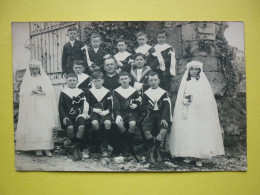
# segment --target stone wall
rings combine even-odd
[[[186,69],[186,65],[189,61],[196,60],[201,61],[204,66],[204,71],[211,85],[217,101],[221,126],[223,130],[225,139],[224,143],[227,146],[232,146],[237,145],[239,141],[245,143],[246,139],[246,108],[245,73],[245,64],[244,59],[240,51],[235,48],[228,46],[225,38],[219,39],[224,33],[225,28],[229,26],[224,22],[166,22],[162,25],[169,35],[168,43],[172,45],[175,49],[177,65],[177,75],[173,78],[172,83],[171,97],[173,103],[175,102],[181,79]],[[225,54],[223,51],[227,52],[229,54]]]

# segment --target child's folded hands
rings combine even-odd
[[[99,114],[103,111],[102,110],[98,108],[94,108],[93,111],[94,112]]]
[[[116,124],[119,124],[123,122],[123,120],[121,116],[119,114],[116,118],[116,122],[115,120]]]
[[[106,111],[101,111],[99,114],[102,116],[104,116],[108,114],[109,114],[109,110],[104,110]]]
[[[189,100],[187,98],[183,98],[183,104],[187,106],[191,104]]]

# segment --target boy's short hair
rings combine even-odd
[[[75,60],[73,63],[73,68],[74,66],[75,65],[82,65],[84,68],[84,61],[82,60]]]
[[[141,36],[146,36],[144,37],[148,38],[147,34],[141,31],[137,33],[136,36],[137,38]]]
[[[91,39],[96,38],[100,38],[101,39],[102,38],[100,34],[96,33],[92,33],[94,34],[91,34]]]
[[[74,26],[69,28],[68,28],[67,32],[71,31],[75,31],[78,32],[78,29]]]
[[[104,79],[104,74],[102,72],[98,71],[95,71],[97,72],[93,72],[91,75],[91,78],[94,79]]]
[[[150,72],[148,76],[157,76],[159,80],[159,74],[157,72],[151,71],[153,72]]]
[[[168,34],[166,30],[160,30],[157,32],[157,36],[160,34],[165,34],[167,38],[168,36]]]
[[[71,78],[72,78],[76,77],[78,81],[78,76],[74,73],[69,73],[66,78],[66,79]]]
[[[146,55],[145,55],[141,53],[136,53],[135,55],[134,53],[133,59],[135,60],[137,57],[142,56],[145,61],[146,59]]]
[[[123,42],[126,46],[127,44],[125,39],[120,38],[120,39],[117,40],[117,44],[121,42]]]
[[[123,71],[119,73],[119,78],[122,76],[129,76],[127,77],[131,78],[129,73],[125,71]]]

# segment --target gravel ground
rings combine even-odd
[[[55,155],[53,157],[49,157],[45,156],[39,157],[30,152],[16,152],[15,158],[16,162],[15,165],[17,170],[22,171],[91,171],[101,171],[99,172],[110,171],[114,172],[121,171],[125,171],[129,172],[136,171],[156,171],[154,172],[163,171],[247,171],[247,166],[246,147],[242,146],[234,148],[225,148],[226,156],[221,156],[215,157],[210,160],[203,160],[203,167],[197,167],[194,161],[189,164],[184,163],[182,158],[171,158],[168,152],[163,152],[162,155],[165,160],[161,163],[146,163],[144,155],[137,155],[140,162],[138,164],[133,157],[127,158],[118,157],[114,156],[109,158],[102,158],[100,154],[96,153],[90,154],[84,153],[84,158],[80,161],[73,162],[71,156],[67,156]],[[118,162],[123,160],[123,158],[124,162]]]

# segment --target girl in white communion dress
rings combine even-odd
[[[42,68],[41,62],[32,59],[26,71],[21,85],[20,92],[20,96],[19,113],[17,129],[16,134],[16,150],[27,151],[35,151],[37,156],[41,156],[43,149],[47,156],[52,156],[51,151],[54,147],[52,131],[53,128],[58,126],[58,116],[57,103],[56,105],[54,90],[51,81]]]
[[[180,85],[174,110],[172,130],[169,138],[170,152],[173,157],[182,157],[186,158],[184,162],[188,163],[192,160],[186,159],[189,157],[196,158],[196,166],[202,166],[201,159],[209,159],[213,156],[224,155],[224,151],[223,140],[219,120],[217,106],[210,84],[203,71],[203,64],[198,61],[192,61],[187,64],[187,69],[183,77]]]

